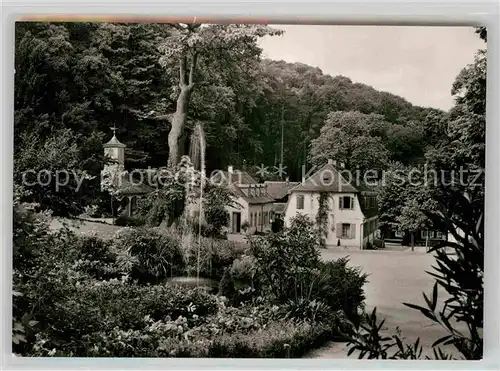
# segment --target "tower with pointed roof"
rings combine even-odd
[[[108,157],[117,162],[120,166],[124,166],[125,154],[124,155],[126,145],[122,143],[117,139],[116,134],[116,126],[114,126],[110,129],[113,131],[113,136],[110,141],[103,145],[104,149],[104,154]]]
[[[109,183],[113,184],[115,189],[111,193],[111,206],[114,211],[113,199],[116,199],[121,206],[117,210],[126,216],[131,216],[136,203],[136,199],[153,191],[153,188],[146,184],[142,183],[138,184],[131,182],[129,173],[124,170],[125,152],[126,145],[120,142],[116,136],[116,125],[110,128],[113,132],[113,138],[103,145],[104,149],[104,155],[112,160],[113,163],[106,164],[101,174],[101,189],[107,189],[109,192]]]

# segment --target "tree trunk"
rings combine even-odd
[[[412,252],[414,251],[415,241],[415,239],[414,232],[411,232],[411,248]]]
[[[169,155],[168,160],[168,167],[172,168],[176,166],[180,158],[179,151],[179,142],[184,130],[190,96],[194,86],[194,76],[197,64],[198,53],[194,53],[192,56],[189,68],[187,67],[188,57],[184,56],[180,58],[179,73],[179,82],[180,92],[176,104],[176,110],[172,117],[171,124],[171,129],[168,136]]]
[[[189,87],[181,87],[181,91],[177,100],[176,110],[172,117],[171,124],[171,129],[168,136],[169,155],[168,160],[168,167],[172,168],[176,166],[179,160],[179,141],[184,129],[185,124],[187,115],[187,107],[191,90]]]

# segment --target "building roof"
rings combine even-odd
[[[249,196],[241,189],[248,185],[255,186],[259,185],[259,184],[247,171],[234,170],[231,174],[227,171],[218,170],[210,179],[213,183],[218,184],[229,184],[229,178],[231,178],[231,188],[236,196],[244,199],[247,203],[252,204],[260,204],[271,203],[275,200],[266,193],[265,191],[263,195]],[[265,184],[260,184],[262,188]]]
[[[231,175],[231,184],[259,184],[247,171],[234,170]],[[227,184],[231,174],[227,171],[218,170],[211,178],[211,181],[215,183],[222,184],[220,183]]]
[[[279,200],[284,198],[292,188],[300,184],[299,182],[277,181],[265,181],[264,183],[267,187],[267,192],[270,196],[276,200]]]
[[[243,191],[238,185],[233,183],[232,188],[236,196],[243,198],[244,200],[250,204],[258,204],[273,203],[274,199],[269,196],[266,191],[263,195],[253,196],[247,196]]]
[[[123,176],[118,192],[121,195],[144,195],[154,191],[154,188],[142,183],[138,184],[131,182]]]
[[[117,139],[115,135],[114,134],[110,141],[104,144],[103,147],[106,148],[125,148],[126,146],[126,145],[122,143]]]
[[[324,192],[347,193],[376,192],[372,188],[368,187],[361,179],[349,179],[346,173],[344,177],[341,173],[342,171],[338,169],[332,164],[326,164],[312,175],[291,189],[290,192]]]

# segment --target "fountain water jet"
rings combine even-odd
[[[199,183],[199,192],[197,196],[194,188],[198,186],[194,179],[187,177],[185,185],[186,189],[186,194],[185,199],[186,207],[179,224],[181,245],[187,257],[193,252],[196,253],[197,268],[196,269],[196,279],[192,277],[190,271],[186,277],[172,277],[169,281],[189,287],[195,286],[199,287],[202,286],[212,290],[218,288],[218,283],[216,280],[200,277],[200,273],[202,262],[201,250],[202,242],[202,233],[201,229],[204,222],[203,204],[204,190],[206,179],[205,157],[206,147],[205,137],[202,124],[197,123],[191,136],[190,141],[189,156],[183,156],[187,163],[187,166],[198,170],[200,175]],[[189,212],[194,200],[195,207],[199,210],[198,225],[198,232],[197,241],[195,234],[189,224]],[[193,243],[197,243],[196,251],[194,251]],[[193,172],[190,176],[194,176]]]
[[[205,183],[206,172],[205,165],[205,158],[206,146],[205,137],[202,125],[199,121],[195,127],[196,138],[198,142],[198,146],[196,146],[199,151],[200,177],[200,191],[199,202],[198,239],[197,264],[197,282],[199,283],[200,264],[201,244],[201,229],[203,218],[203,191]]]

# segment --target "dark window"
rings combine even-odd
[[[352,198],[348,196],[342,196],[344,197],[340,197],[339,206],[340,209],[352,209],[353,207],[353,205]]]
[[[295,207],[299,210],[305,209],[304,208],[304,195],[298,195],[297,198],[297,207]]]

